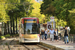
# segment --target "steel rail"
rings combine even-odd
[[[26,45],[22,45],[29,50],[32,50],[26,46]]]
[[[29,47],[25,45],[23,46],[29,50],[38,50],[36,49],[42,50],[40,49],[46,50],[50,50],[50,49],[41,45],[37,44],[36,46],[40,47],[38,48],[37,49],[34,45],[35,48],[29,48]],[[32,45],[31,44],[31,46],[32,46]]]
[[[50,50],[50,49],[44,46],[38,44],[36,45],[46,50]]]
[[[11,44],[14,40],[15,39],[11,40],[9,44],[8,45],[8,49],[11,50],[10,46]]]

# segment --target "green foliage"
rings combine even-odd
[[[0,39],[7,38],[12,37],[10,36],[15,36],[15,37],[20,35],[18,34],[13,34],[15,35],[6,34],[8,35],[0,36]]]
[[[65,27],[66,24],[67,26],[67,22],[60,19],[60,20],[56,18],[55,17],[56,27],[57,29],[59,25],[60,26]]]
[[[8,45],[8,43],[5,43],[5,45]]]
[[[10,34],[8,34],[3,37],[10,37]]]
[[[41,8],[41,13],[50,15],[50,14],[54,15],[55,8],[53,8],[55,7],[50,4],[54,1],[48,0],[44,0],[44,3],[42,3]]]
[[[75,18],[75,14],[74,16],[75,12],[74,14],[75,10],[74,12],[75,6],[75,0],[52,0],[54,1],[50,0],[43,0],[43,2],[41,6],[41,13],[51,15],[56,17],[60,20],[61,19],[67,22],[67,25],[71,27],[71,33],[74,33],[75,27],[75,23],[74,25],[75,20],[74,22]],[[60,25],[63,23],[59,24]],[[50,3],[47,3],[48,2]],[[73,10],[72,11],[72,9],[73,9]]]
[[[6,38],[4,36],[0,36],[0,39]]]
[[[69,16],[70,20],[69,22],[71,23],[69,24],[71,28],[71,33],[75,34],[75,9],[73,9],[68,12],[70,12]]]
[[[27,4],[29,6],[30,3],[29,2],[30,2],[30,0],[0,0],[0,22],[6,22],[9,21],[10,16],[12,16],[13,14],[14,20],[15,18],[17,16],[17,17],[23,17],[26,16],[26,12],[25,9],[28,10],[26,9],[27,8]],[[9,11],[13,11],[11,14]],[[31,9],[30,9],[30,12],[28,14],[29,15],[31,11]],[[23,3],[27,3],[23,5]],[[24,7],[26,8],[24,9]],[[26,5],[24,6],[24,5]],[[10,15],[9,14],[10,13]],[[18,13],[16,14],[16,13]],[[25,6],[26,6],[26,7]],[[18,14],[18,15],[17,15]]]
[[[33,7],[32,11],[30,15],[30,17],[35,17],[39,18],[40,23],[44,23],[42,22],[45,21],[45,15],[40,13],[40,7],[42,3],[43,2],[39,3],[34,0],[33,0],[29,3],[33,3],[32,6]]]
[[[5,1],[1,1],[0,4],[0,22],[5,22],[9,21],[9,18],[5,10],[6,9],[5,6],[7,6],[3,4],[5,4]]]
[[[59,19],[62,19],[66,21],[69,19],[65,19],[68,17],[69,13],[68,9],[69,10],[70,10],[74,8],[75,4],[74,2],[75,0],[70,1],[72,0],[53,0],[55,1],[48,0],[44,0],[44,2],[41,6],[41,13],[51,15],[55,16]],[[48,2],[50,3],[47,3]]]

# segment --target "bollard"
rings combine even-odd
[[[72,44],[73,42],[73,35],[72,37]]]
[[[75,36],[73,36],[73,43],[75,43]]]
[[[72,36],[70,36],[70,42],[72,42]]]
[[[69,40],[70,42],[70,36],[68,36]]]
[[[69,37],[69,41],[72,42],[71,39],[72,39],[70,35]]]

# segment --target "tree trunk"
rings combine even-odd
[[[7,33],[6,27],[6,23],[4,23],[4,35],[8,34]]]
[[[8,32],[10,35],[9,28],[9,20],[8,23]]]
[[[12,34],[12,17],[10,17],[10,34]]]
[[[16,35],[17,33],[17,15],[16,17]]]
[[[7,33],[9,34],[9,20],[7,23],[7,29],[8,29]]]
[[[14,17],[13,20],[13,34],[15,34],[14,23]]]

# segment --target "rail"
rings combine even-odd
[[[50,50],[50,49],[41,45],[37,44],[38,45],[27,45],[29,46],[25,45],[24,46],[29,50]]]
[[[10,40],[7,46],[8,49],[6,50],[12,50],[12,49],[16,50],[20,49],[18,50],[51,50],[46,47],[39,44],[31,44],[33,45],[29,44],[30,45],[22,44],[22,45],[18,43],[18,45],[17,43],[18,42],[14,40],[16,39],[12,39],[11,42]],[[13,44],[16,43],[17,44],[17,45]]]

